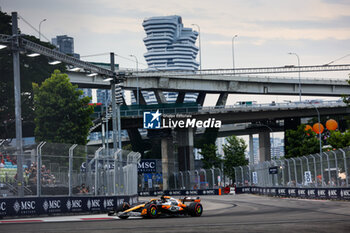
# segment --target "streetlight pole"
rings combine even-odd
[[[232,62],[233,66],[233,73],[235,73],[235,67],[234,52],[234,40],[237,36],[238,38],[238,35],[236,35],[232,37],[232,60],[233,64]]]
[[[48,19],[43,19],[39,24],[39,42],[41,39],[41,25],[43,22],[47,20]]]
[[[139,105],[139,83],[138,74],[136,78],[137,78],[137,99],[136,102],[137,100],[137,105]],[[136,72],[138,72],[138,60],[136,56],[134,55],[130,55],[130,57],[134,57],[136,61]]]
[[[301,85],[300,70],[300,59],[298,55],[298,54],[290,52],[287,54],[291,55],[295,55],[297,57],[299,70],[298,74],[299,80],[299,102],[301,102]]]
[[[22,130],[22,126],[21,103],[21,95],[20,72],[20,61],[18,31],[18,22],[17,18],[18,16],[17,12],[12,12],[12,34],[14,39],[12,43],[13,47],[12,51],[13,57],[13,62],[14,84],[14,88],[15,110],[15,120],[16,140],[17,162],[17,179],[18,197],[24,197],[23,178],[23,151]]]
[[[198,29],[198,31],[199,35],[198,33],[199,41],[199,51],[200,65],[200,73],[202,69],[202,68],[201,53],[202,55],[201,50],[201,36],[200,29],[199,25],[195,24],[190,24],[197,27]]]

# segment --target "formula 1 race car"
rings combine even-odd
[[[118,212],[114,211],[110,211],[108,214],[109,216],[116,215],[122,219],[126,219],[130,216],[141,216],[147,218],[156,218],[159,216],[168,216],[189,215],[195,217],[201,216],[203,212],[203,208],[200,202],[199,196],[196,198],[186,197],[182,199],[175,199],[169,196],[162,196],[158,199],[152,199],[148,202],[138,205],[132,207],[125,202],[122,207],[122,211]]]

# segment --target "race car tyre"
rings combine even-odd
[[[189,214],[193,217],[197,217],[201,216],[203,212],[203,208],[201,204],[199,203],[191,203],[188,208],[189,212]]]
[[[117,216],[121,219],[126,219],[130,216]]]
[[[158,217],[158,209],[156,205],[154,204],[148,204],[150,205],[146,205],[145,207],[147,210],[147,217],[151,218],[155,218]]]

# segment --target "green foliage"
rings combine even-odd
[[[347,132],[342,133],[339,131],[331,131],[330,137],[327,139],[327,143],[333,147],[331,148],[338,149],[339,149],[350,146],[350,130],[345,131]]]
[[[205,144],[201,149],[201,150],[200,154],[203,155],[204,158],[202,160],[203,164],[203,168],[208,169],[212,168],[213,167],[220,167],[221,161],[217,154],[216,155],[217,147],[215,144]]]
[[[343,102],[347,104],[349,107],[350,105],[350,95],[345,95],[341,98],[343,98]],[[346,81],[348,82],[349,86],[350,84],[350,79]]]
[[[247,146],[242,138],[239,138],[233,135],[227,138],[227,144],[223,144],[223,148],[225,156],[224,161],[224,168],[225,174],[226,174],[233,180],[235,180],[235,173],[233,168],[239,166],[243,166],[248,165],[248,160],[246,160],[245,156],[245,152],[247,148]]]
[[[285,156],[286,158],[297,157],[311,154],[318,153],[319,151],[319,142],[318,135],[312,131],[311,130],[305,131],[305,125],[301,124],[303,125],[298,126],[297,130],[287,130],[286,133],[285,137],[286,137],[288,141],[288,145],[286,145],[286,150],[287,152]]]
[[[70,83],[67,74],[63,74],[59,70],[55,70],[49,79],[45,80],[39,88],[38,84],[33,83],[35,115],[35,135],[37,141],[44,141],[60,143],[66,143],[84,145],[87,143],[87,138],[92,122],[90,116],[93,112],[93,106],[88,105],[90,98],[88,97],[81,98],[82,92],[81,90],[77,90],[77,86]]]
[[[23,136],[33,136],[34,126],[33,97],[32,82],[40,83],[50,76],[56,67],[65,72],[65,67],[63,63],[55,66],[49,66],[47,57],[41,56],[31,58],[26,56],[26,54],[20,54],[20,65],[21,87],[21,100],[23,124]],[[0,81],[0,138],[15,138],[15,123],[14,100],[13,61],[12,52],[9,48],[0,50],[0,72],[1,76]],[[11,17],[5,13],[0,11],[0,34],[12,35],[11,22]],[[39,41],[38,39],[32,36],[24,36],[24,38],[49,48],[53,48],[53,46],[49,43]]]

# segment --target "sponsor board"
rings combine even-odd
[[[145,191],[139,192],[139,195],[142,196],[157,196],[161,195],[178,196],[189,196],[194,195],[192,196],[203,195],[219,195],[219,190],[217,189],[206,189],[204,190],[174,190],[156,191]]]
[[[265,195],[275,196],[292,197],[300,198],[331,199],[350,200],[350,188],[287,188],[283,187],[279,188],[265,187],[237,187],[237,193],[247,193]]]
[[[340,198],[346,200],[350,200],[350,188],[346,189],[341,189],[340,192]]]
[[[67,213],[78,213],[102,211],[106,211],[112,210],[117,208],[125,201],[134,203],[138,202],[138,196],[112,196],[108,197],[104,197],[46,197],[38,198],[40,197],[30,198],[4,198],[0,199],[0,216],[10,216],[39,215]]]
[[[141,160],[138,164],[138,173],[155,173],[156,171],[156,167],[157,165],[156,160],[144,159],[145,160]]]

